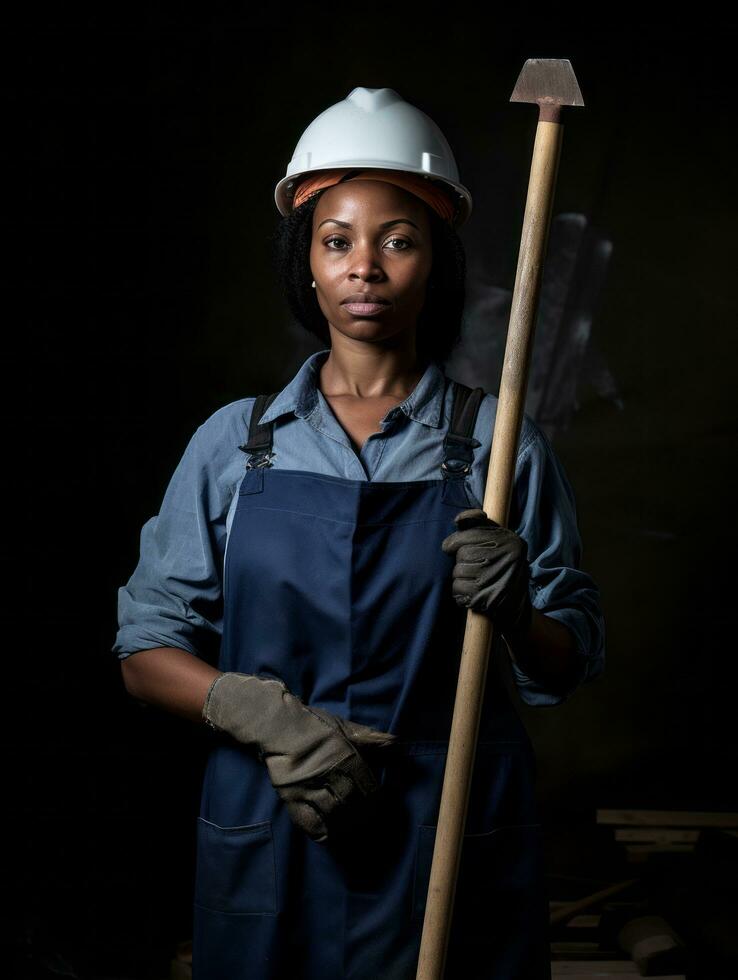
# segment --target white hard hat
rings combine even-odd
[[[458,168],[449,144],[438,126],[427,114],[402,99],[394,89],[357,87],[353,89],[346,99],[331,106],[313,120],[300,138],[284,177],[275,187],[275,202],[280,213],[285,216],[291,212],[293,196],[302,176],[319,171],[340,168],[367,168],[405,171],[438,179],[447,185],[453,199],[458,199],[459,210],[454,225],[458,228],[469,218],[472,208],[472,199],[469,190],[459,182]]]

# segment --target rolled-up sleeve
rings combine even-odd
[[[511,502],[509,526],[527,542],[531,579],[531,600],[534,607],[549,617],[558,620],[569,628],[575,641],[577,660],[576,670],[566,690],[553,692],[523,672],[513,659],[512,667],[517,687],[524,702],[537,706],[552,706],[567,700],[582,683],[592,680],[603,672],[605,657],[605,629],[598,586],[581,567],[582,545],[577,523],[575,496],[562,466],[544,433],[526,414],[517,462],[513,498]]]
[[[182,648],[213,663],[218,657],[223,623],[222,567],[226,536],[226,514],[233,490],[222,477],[212,443],[214,424],[209,424],[201,425],[192,436],[164,494],[159,513],[144,524],[141,531],[139,561],[127,584],[118,590],[118,630],[112,650],[121,660],[140,650],[162,647]]]

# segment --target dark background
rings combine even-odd
[[[541,804],[552,874],[589,866],[595,846],[585,832],[599,807],[727,809],[736,808],[731,615],[735,547],[732,472],[735,450],[734,161],[730,156],[732,94],[718,25],[708,37],[655,24],[577,32],[485,23],[446,8],[335,8],[303,3],[296,14],[258,7],[231,19],[144,14],[120,22],[69,15],[8,24],[3,34],[9,258],[4,264],[11,435],[21,434],[6,512],[11,576],[22,584],[6,620],[18,634],[12,655],[14,723],[4,747],[10,856],[19,866],[12,916],[3,922],[3,942],[17,949],[23,942],[64,955],[83,976],[164,977],[176,942],[189,938],[194,829],[205,740],[191,725],[137,706],[123,691],[115,656],[116,594],[136,565],[141,524],[154,513],[191,433],[220,405],[284,386],[315,345],[292,324],[271,273],[269,239],[278,216],[272,195],[302,131],[316,115],[358,86],[391,87],[433,117],[448,138],[475,206],[462,234],[473,282],[512,289],[537,111],[508,101],[520,69],[528,57],[568,57],[577,75],[587,108],[568,111],[554,213],[579,212],[613,244],[612,258],[592,326],[592,339],[618,393],[610,397],[583,376],[571,422],[555,434],[554,446],[576,491],[584,566],[601,588],[607,628],[607,671],[558,709],[519,708],[537,747]]]

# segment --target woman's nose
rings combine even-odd
[[[352,275],[358,276],[363,279],[374,279],[384,276],[384,271],[381,262],[381,258],[374,247],[370,246],[361,247],[356,246],[352,257],[353,261],[351,271]]]

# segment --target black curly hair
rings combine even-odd
[[[416,333],[416,349],[419,361],[444,363],[460,340],[465,299],[466,257],[463,245],[455,230],[426,204],[430,219],[432,252],[432,266],[427,285],[427,299],[418,319]],[[304,328],[329,346],[331,341],[329,327],[320,307],[312,283],[309,259],[312,239],[312,221],[314,211],[323,190],[313,195],[288,215],[282,217],[272,238],[274,270],[281,290],[294,317]]]

